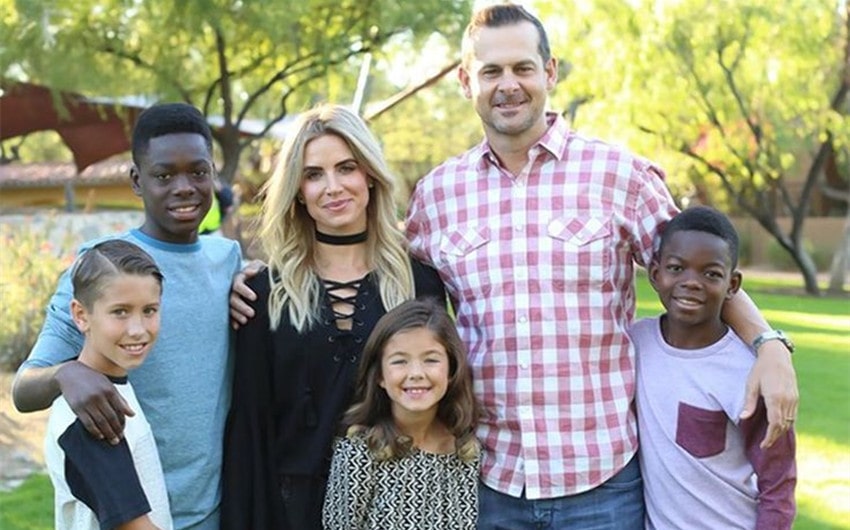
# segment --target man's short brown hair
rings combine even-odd
[[[480,30],[485,27],[494,28],[528,22],[534,25],[538,32],[538,52],[544,64],[548,62],[551,57],[551,52],[546,32],[540,20],[520,5],[507,3],[488,6],[475,12],[465,30],[462,45],[462,57],[464,66],[469,66],[473,53],[472,41]]]

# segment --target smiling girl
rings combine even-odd
[[[335,448],[323,511],[324,528],[343,529],[475,529],[477,517],[477,486],[479,446],[473,432],[479,412],[473,393],[472,382],[464,348],[451,319],[443,308],[431,301],[407,301],[380,318],[365,346],[358,375],[357,395],[343,422],[349,428],[346,437],[338,440]]]

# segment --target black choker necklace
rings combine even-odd
[[[348,235],[332,235],[323,233],[317,230],[315,233],[317,241],[331,245],[351,245],[361,243],[367,241],[368,231],[364,231],[360,233]]]

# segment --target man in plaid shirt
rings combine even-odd
[[[643,529],[644,513],[639,467],[635,458],[638,440],[633,404],[635,389],[635,358],[626,330],[635,313],[634,264],[647,265],[651,259],[655,234],[677,211],[658,167],[617,147],[572,133],[560,116],[545,112],[548,94],[557,81],[557,65],[540,22],[520,6],[494,5],[475,14],[465,34],[459,78],[466,97],[472,99],[487,136],[483,143],[439,166],[419,182],[411,200],[406,227],[412,253],[438,269],[455,304],[458,328],[468,348],[477,394],[486,409],[478,433],[485,449],[482,465],[479,528],[578,528]],[[760,391],[770,411],[771,426],[764,443],[769,444],[789,427],[797,408],[796,381],[788,350],[776,340],[764,345],[752,374],[746,411],[752,412]],[[742,294],[728,303],[724,318],[748,342],[769,328],[747,296]]]

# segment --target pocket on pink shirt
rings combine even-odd
[[[712,410],[704,409],[679,402],[676,435],[676,443],[695,458],[705,458],[720,454],[726,447],[727,417],[723,410]]]
[[[556,289],[559,282],[564,285],[564,290],[594,290],[603,288],[603,284],[610,281],[612,277],[612,264],[618,243],[613,236],[611,224],[607,219],[585,215],[579,215],[574,217],[560,217],[550,220],[546,226],[546,232],[553,243],[550,257],[553,277]]]
[[[470,252],[486,244],[490,239],[490,230],[488,226],[462,229],[450,232],[442,237],[440,244],[440,253],[458,256],[464,256]]]
[[[574,246],[579,247],[586,245],[594,241],[607,237],[612,232],[608,222],[598,217],[581,216],[577,216],[573,218],[558,218],[549,222],[547,229],[549,236],[561,240]]]

